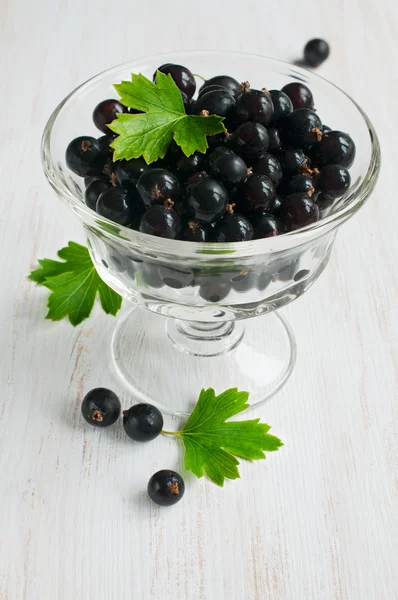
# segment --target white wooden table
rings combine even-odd
[[[270,2],[156,1],[53,0],[0,2],[1,192],[0,233],[1,251],[0,342],[0,600],[208,600],[392,600],[397,597],[397,369],[398,223],[396,207],[397,168],[397,74],[398,4],[393,0]],[[369,114],[379,134],[383,153],[383,168],[377,189],[368,204],[339,234],[329,267],[309,293],[283,311],[295,329],[299,351],[297,366],[286,387],[258,412],[286,443],[282,451],[252,465],[241,464],[242,479],[220,488],[188,476],[186,496],[179,505],[163,511],[148,501],[145,490],[148,477],[162,466],[183,470],[177,442],[162,437],[147,445],[132,445],[118,427],[101,432],[85,425],[79,412],[83,393],[98,385],[113,387],[129,402],[110,366],[109,343],[115,321],[99,312],[75,330],[67,323],[44,322],[46,294],[25,279],[38,257],[51,256],[69,240],[84,241],[81,226],[54,195],[42,176],[39,151],[41,132],[52,109],[75,86],[100,70],[135,57],[167,51],[207,48],[241,50],[295,60],[308,38],[321,35],[331,42],[332,55],[319,72],[351,93]]]

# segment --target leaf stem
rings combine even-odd
[[[198,74],[194,73],[193,76],[196,77],[197,77],[201,79],[205,82],[206,80],[204,77]]]
[[[163,430],[160,432],[164,435],[180,435],[180,432],[173,432],[165,430]]]

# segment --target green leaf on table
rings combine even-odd
[[[184,465],[187,470],[191,470],[197,477],[201,477],[205,474],[216,484],[223,486],[225,478],[230,479],[235,479],[240,477],[237,465],[239,464],[237,457],[248,460],[265,459],[264,451],[276,451],[283,445],[280,439],[273,435],[269,434],[270,426],[264,423],[260,423],[260,419],[225,422],[231,417],[249,408],[248,400],[249,394],[245,392],[239,392],[237,388],[232,388],[217,396],[212,388],[201,391],[198,402],[183,429],[176,434],[182,438],[185,448],[185,454]]]
[[[186,115],[180,91],[171,76],[158,71],[156,77],[156,84],[151,81],[141,74],[131,74],[131,81],[124,81],[114,86],[120,96],[120,100],[126,106],[142,111],[142,114],[135,114],[119,113],[116,119],[109,126],[118,136],[111,145],[114,150],[114,160],[123,159],[129,160],[143,156],[148,164],[164,157],[173,138],[187,157],[197,151],[205,153],[208,147],[206,136],[224,132],[223,118],[216,115],[205,116],[197,115]]]
[[[47,259],[38,260],[40,267],[32,271],[29,278],[33,281],[50,289],[51,293],[48,300],[48,311],[46,318],[55,321],[68,317],[71,324],[75,326],[79,324],[91,314],[97,294],[98,294],[103,310],[108,314],[116,315],[121,306],[122,298],[101,279],[96,270],[86,247],[74,242],[69,242],[68,246],[61,249],[57,254],[62,261]]]

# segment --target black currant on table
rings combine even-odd
[[[312,67],[316,67],[323,63],[328,57],[330,52],[330,48],[328,43],[324,40],[319,38],[315,38],[308,41],[304,49],[304,60],[306,64]]]
[[[122,113],[127,113],[127,108],[116,99],[107,99],[99,103],[95,108],[93,112],[93,121],[95,125],[98,129],[104,133],[109,134],[107,133],[113,134],[112,130],[107,126],[113,121],[117,118],[117,114]]]
[[[129,437],[135,441],[144,442],[153,440],[161,433],[163,426],[163,417],[160,411],[153,405],[146,403],[140,403],[133,406],[127,410],[123,411],[123,424],[125,431]]]
[[[185,485],[183,479],[179,474],[172,470],[161,470],[154,474],[149,480],[147,490],[149,496],[153,502],[161,506],[170,506],[175,504],[182,499],[185,491]]]
[[[92,390],[85,395],[81,405],[81,411],[83,416],[88,423],[96,427],[106,427],[115,423],[119,417],[121,412],[121,404],[117,395],[109,389],[100,387]]]

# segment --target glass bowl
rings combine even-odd
[[[327,264],[338,227],[354,214],[367,199],[375,186],[380,165],[380,151],[376,134],[366,114],[347,94],[318,75],[281,61],[256,55],[208,51],[156,56],[136,60],[107,70],[80,86],[61,102],[50,118],[43,134],[42,157],[46,177],[57,194],[80,218],[86,230],[88,248],[99,274],[108,284],[134,306],[118,318],[112,342],[112,354],[116,369],[137,400],[153,403],[171,414],[188,414],[202,386],[211,386],[220,391],[235,386],[250,392],[251,406],[260,403],[276,392],[290,375],[295,362],[296,348],[292,331],[283,318],[275,311],[300,296],[313,284]],[[215,244],[186,242],[152,237],[116,224],[100,216],[84,205],[84,180],[67,169],[64,150],[73,138],[82,135],[100,136],[91,119],[93,109],[99,101],[116,95],[112,85],[128,78],[131,72],[139,72],[150,78],[158,66],[168,62],[184,64],[194,73],[207,78],[224,72],[241,81],[249,80],[254,88],[279,89],[291,81],[305,82],[312,91],[322,121],[333,128],[348,132],[356,143],[357,155],[351,170],[352,187],[334,206],[331,213],[318,222],[300,230],[275,237],[248,242]]]

